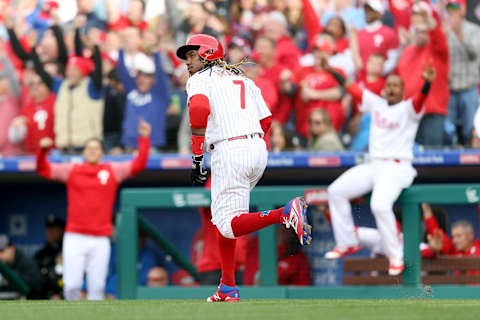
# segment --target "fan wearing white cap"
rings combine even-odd
[[[387,59],[384,65],[384,74],[390,73],[395,67],[400,53],[399,46],[399,40],[395,31],[383,24],[380,20],[385,11],[385,8],[383,0],[366,0],[364,4],[366,27],[358,32],[358,42],[361,60],[364,68],[369,57],[369,56],[375,53],[380,53],[388,58]]]
[[[162,67],[160,55],[156,52],[152,57],[145,55],[136,55],[132,68],[135,72],[135,78],[130,74],[126,65],[124,52],[120,50],[117,68],[117,72],[120,80],[125,88],[126,95],[126,100],[124,117],[122,125],[122,143],[128,151],[134,151],[137,147],[138,127],[139,119],[143,119],[152,125],[151,143],[153,147],[162,148],[165,144],[166,110],[170,100],[170,91],[167,77]]]

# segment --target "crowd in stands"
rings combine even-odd
[[[79,153],[89,138],[102,139],[106,153],[112,154],[131,153],[137,149],[137,127],[140,118],[152,124],[152,152],[170,152],[189,153],[189,131],[185,87],[188,76],[185,65],[175,57],[175,50],[193,34],[204,33],[217,37],[228,50],[226,59],[233,64],[249,61],[241,66],[246,76],[254,80],[271,110],[274,118],[269,146],[271,151],[298,150],[330,151],[367,150],[370,116],[361,112],[350,96],[320,64],[323,57],[328,58],[331,65],[348,78],[377,94],[381,94],[388,74],[397,73],[404,79],[407,99],[421,87],[421,74],[424,64],[432,61],[437,73],[416,140],[419,145],[429,147],[475,146],[474,116],[478,106],[480,39],[475,36],[480,27],[466,19],[467,5],[466,0],[336,0],[332,1],[292,0],[178,0],[151,1],[139,0],[79,0],[66,2],[51,0],[0,0],[0,155],[5,156],[34,154],[42,137],[51,137],[62,154]]]

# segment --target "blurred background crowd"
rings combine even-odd
[[[467,147],[480,145],[474,129],[475,115],[478,105],[480,43],[476,1],[454,0],[206,0],[69,0],[65,1],[35,0],[0,0],[0,155],[5,156],[35,154],[40,138],[51,137],[60,153],[77,154],[88,139],[94,137],[102,139],[107,154],[133,153],[136,149],[138,120],[142,118],[152,124],[152,151],[188,154],[190,146],[185,87],[188,76],[185,66],[175,55],[176,48],[185,43],[190,35],[200,33],[210,34],[221,40],[227,50],[227,60],[235,65],[248,56],[249,62],[242,65],[245,74],[259,86],[274,118],[269,147],[273,152],[296,150],[324,151],[365,150],[368,146],[370,115],[361,113],[350,97],[320,65],[321,56],[327,56],[331,65],[339,69],[351,80],[380,95],[387,75],[392,72],[403,76],[407,98],[419,91],[422,83],[420,75],[426,62],[433,61],[438,75],[426,104],[425,114],[416,139],[418,146],[426,148]]]

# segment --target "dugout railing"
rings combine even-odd
[[[421,282],[421,260],[419,248],[421,233],[421,203],[446,204],[478,204],[480,200],[480,184],[429,184],[425,185],[415,185],[403,191],[396,204],[403,208],[402,222],[404,246],[405,270],[403,274],[403,284],[395,286],[379,286],[293,287],[277,286],[277,256],[275,227],[268,227],[259,232],[260,287],[242,287],[241,291],[244,298],[313,298],[338,299],[379,298],[480,298],[480,291],[477,286],[445,285],[424,286]],[[117,251],[118,291],[120,299],[202,299],[212,293],[213,287],[199,287],[189,288],[179,287],[149,288],[137,285],[138,229],[138,209],[165,208],[194,208],[210,206],[210,191],[202,188],[128,188],[121,191],[120,213],[117,217],[116,234]],[[293,197],[303,194],[305,190],[318,189],[323,187],[315,186],[279,186],[277,187],[257,187],[251,193],[250,205],[260,210],[268,209],[280,206]]]

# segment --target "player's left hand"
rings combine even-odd
[[[203,155],[194,155],[192,158],[192,165],[191,176],[192,184],[195,185],[201,186],[205,184],[208,178],[208,172],[205,168],[204,166]]]
[[[422,78],[426,81],[432,83],[434,80],[436,76],[436,71],[434,67],[433,66],[433,62],[434,61],[430,60],[424,65],[424,70],[422,74]]]

